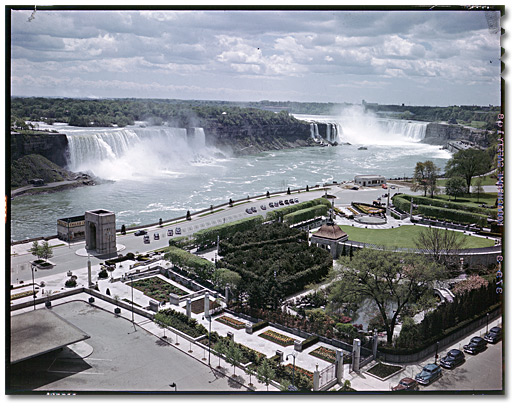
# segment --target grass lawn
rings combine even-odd
[[[380,229],[360,228],[342,225],[341,227],[345,232],[349,234],[349,240],[366,243],[390,247],[409,248],[417,248],[415,242],[418,238],[421,231],[426,230],[431,228],[412,225],[407,225],[391,229]],[[477,248],[493,246],[494,240],[471,236],[467,236],[467,241],[464,248]],[[464,235],[463,233],[457,232],[456,235]]]
[[[495,206],[495,202],[497,198],[498,193],[480,193],[477,203],[477,194],[472,194],[469,196],[465,196],[454,200],[453,197],[443,194],[434,196],[435,199],[445,200],[445,201],[449,200],[456,203],[469,206],[479,207],[479,205],[483,203],[489,206]]]
[[[488,175],[483,177],[482,181],[482,185],[485,186],[493,186],[497,183],[497,178],[492,177],[491,175]],[[437,179],[437,185],[440,186],[445,186],[447,179],[439,179],[441,178]],[[472,188],[473,186],[474,188],[477,177],[473,177],[472,180]]]

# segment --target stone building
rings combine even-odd
[[[85,212],[85,228],[86,250],[94,251],[100,255],[111,255],[117,253],[116,240],[116,222],[115,213],[102,209]]]
[[[318,231],[311,236],[311,244],[314,244],[319,247],[329,250],[333,258],[336,259],[342,255],[345,246],[344,242],[348,241],[348,234],[343,231],[339,226],[334,223],[332,217],[329,217],[324,225],[322,225]]]

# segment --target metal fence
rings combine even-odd
[[[331,365],[327,367],[319,372],[319,390],[323,389],[336,378],[336,374],[335,369],[336,365],[335,364],[331,364]]]

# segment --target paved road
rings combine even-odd
[[[161,229],[157,226],[146,229],[150,237],[150,244],[145,244],[142,236],[133,236],[134,229],[125,235],[117,235],[117,241],[118,247],[123,247],[118,253],[138,252],[143,253],[168,246],[169,242],[168,230],[180,227],[183,235],[191,235],[197,231],[221,224],[238,220],[255,215],[264,215],[273,209],[268,206],[271,201],[284,199],[297,198],[301,202],[313,199],[323,195],[323,191],[311,191],[285,195],[273,196],[269,199],[259,199],[231,207],[226,206],[220,211],[204,216],[193,216],[192,221],[184,221],[169,225],[165,224]],[[76,253],[84,249],[85,241],[69,245],[62,241],[52,240],[60,246],[53,247],[53,255],[50,261],[56,265],[51,270],[36,270],[35,279],[41,279],[50,275],[85,268],[87,264],[87,258]],[[30,243],[22,246],[18,245],[11,248],[11,279],[12,283],[31,280],[30,262],[36,258],[26,251],[31,245]],[[244,211],[251,206],[255,206],[259,212],[250,215]],[[91,255],[92,267],[100,263],[104,260]],[[159,233],[160,239],[154,240],[154,233]],[[266,205],[266,211],[259,208],[262,204]]]

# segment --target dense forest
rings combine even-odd
[[[159,125],[166,123],[171,126],[185,128],[191,127],[224,126],[247,126],[284,125],[300,122],[285,111],[277,113],[267,110],[243,107],[221,103],[190,101],[142,99],[109,99],[93,100],[89,99],[35,98],[11,98],[11,124],[21,124],[20,119],[26,121],[41,121],[51,124],[55,122],[65,122],[72,126],[93,127],[125,126],[133,124],[137,121],[146,121],[153,125]]]
[[[165,99],[78,99],[31,97],[27,98],[13,97],[11,101],[11,124],[20,119],[27,121],[43,121],[49,124],[56,122],[65,122],[75,126],[94,126],[99,127],[116,125],[123,126],[132,124],[136,121],[147,121],[153,125],[165,123],[178,127],[204,127],[210,125],[239,126],[243,124],[258,125],[275,125],[279,123],[298,122],[287,113],[308,114],[337,114],[352,104],[345,104],[280,101],[239,102]],[[495,129],[495,122],[501,107],[487,106],[458,106],[440,107],[393,105],[384,105],[364,103],[365,110],[382,115],[403,119],[436,122],[440,121],[471,126],[484,129]]]

